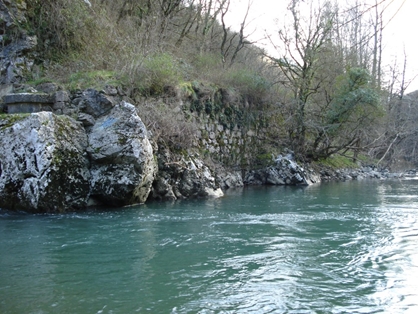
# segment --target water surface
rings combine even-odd
[[[143,206],[106,211],[59,215],[26,215],[0,211],[0,313],[418,313],[418,180],[403,181],[365,181],[318,185],[305,188],[287,187],[261,187],[230,191],[224,198],[213,200],[197,200],[168,203],[154,203]]]

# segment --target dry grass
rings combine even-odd
[[[42,76],[59,82],[71,88],[85,88],[98,86],[100,82],[94,82],[95,73],[113,73],[114,83],[122,85],[128,85],[133,89],[142,91],[144,95],[156,95],[164,93],[167,86],[178,86],[184,82],[204,81],[228,88],[233,88],[255,101],[262,101],[265,86],[261,88],[260,82],[263,82],[260,59],[254,55],[256,49],[244,49],[242,59],[238,58],[235,67],[226,66],[222,61],[219,51],[219,39],[215,34],[211,37],[203,36],[196,19],[195,31],[183,39],[180,46],[178,39],[182,29],[189,17],[191,10],[180,10],[168,18],[158,11],[157,3],[151,2],[154,7],[152,12],[146,13],[146,2],[142,1],[104,0],[91,0],[91,8],[81,0],[34,0],[28,5],[31,18],[29,28],[41,39],[42,55],[55,61],[47,67],[41,75],[37,74],[33,79],[42,79]],[[215,23],[213,34],[219,31],[219,24]],[[80,81],[75,81],[78,76]]]

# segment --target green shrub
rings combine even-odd
[[[99,90],[103,88],[107,85],[117,86],[124,85],[124,79],[120,76],[118,76],[115,72],[102,70],[96,70],[98,71],[81,72],[77,72],[70,75],[68,80],[66,84],[69,90],[73,90],[91,88],[99,89]]]
[[[316,163],[320,165],[329,167],[333,169],[356,168],[358,168],[358,164],[356,164],[353,160],[353,158],[345,156],[339,155],[335,155],[325,159],[321,159]]]
[[[163,93],[166,87],[171,86],[176,86],[180,84],[182,77],[179,67],[173,56],[167,53],[162,53],[146,57],[141,68],[138,69],[137,78],[140,89],[147,94],[152,95],[158,95]]]
[[[209,71],[218,69],[222,67],[221,59],[219,55],[217,54],[209,53],[205,53],[207,54],[197,54],[194,58],[192,63],[194,66],[197,73],[206,73]]]
[[[243,68],[234,69],[226,74],[226,83],[233,87],[245,97],[247,101],[253,104],[262,102],[268,91],[269,87],[268,81],[264,77],[257,73],[253,71]]]
[[[260,154],[255,157],[256,159],[256,164],[263,167],[268,166],[272,164],[274,160],[275,159],[273,154],[271,153],[267,153],[263,154]]]

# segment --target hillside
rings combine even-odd
[[[177,141],[176,145],[187,149],[193,145],[189,135],[196,129],[186,112],[203,113],[225,125],[264,128],[257,156],[247,157],[245,163],[256,163],[258,159],[290,149],[294,151],[298,160],[314,163],[340,154],[356,161],[362,155],[385,166],[399,164],[399,156],[406,156],[406,163],[416,162],[413,120],[416,114],[410,105],[402,108],[404,94],[384,87],[379,61],[379,49],[372,45],[374,40],[380,36],[377,29],[368,42],[350,42],[335,35],[343,28],[348,35],[354,32],[366,32],[354,26],[366,18],[362,13],[345,24],[345,17],[331,1],[325,1],[312,14],[315,18],[310,25],[304,25],[301,16],[303,2],[291,0],[289,10],[294,23],[278,30],[279,39],[286,47],[279,58],[268,54],[248,39],[246,16],[242,18],[241,30],[233,31],[225,22],[233,4],[229,1],[190,1],[170,0],[161,2],[121,0],[114,1],[22,0],[1,2],[2,55],[1,77],[3,94],[12,91],[29,91],[40,84],[52,82],[73,93],[90,88],[100,90],[110,87],[121,89],[125,98],[140,108],[142,118],[155,135],[166,143]],[[177,115],[173,124],[173,110],[181,110],[186,115]],[[188,103],[184,108],[178,103]]]

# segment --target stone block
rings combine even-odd
[[[7,113],[11,114],[18,113],[32,113],[44,111],[48,111],[52,112],[53,110],[51,104],[39,103],[15,103],[13,104],[7,104],[6,106],[7,110],[6,108]]]
[[[49,94],[41,93],[19,93],[17,94],[9,94],[4,96],[3,99],[4,103],[8,105],[9,104],[23,103],[27,104],[31,103],[38,104],[50,104],[54,103],[52,98]]]

